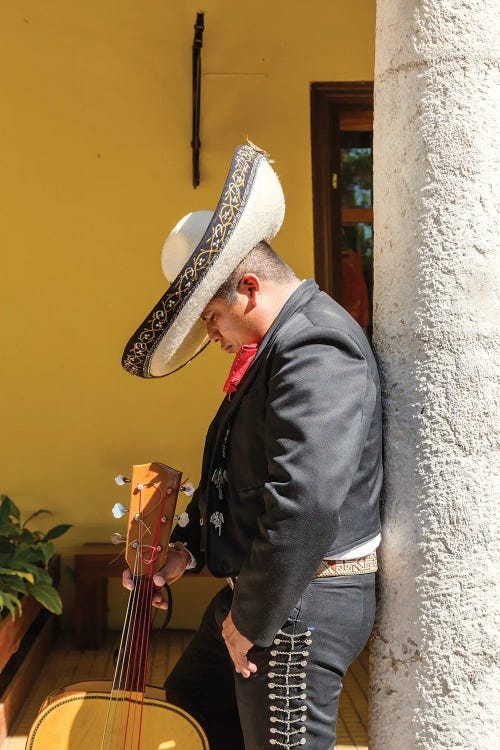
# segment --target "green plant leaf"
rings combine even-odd
[[[9,519],[5,520],[0,520],[0,536],[11,538],[17,538],[22,534],[22,530],[18,523],[12,523]]]
[[[15,576],[10,576],[8,580],[4,578],[5,582],[3,582],[0,588],[3,592],[8,591],[17,593],[23,595],[29,593],[30,582],[27,582],[26,579]]]
[[[46,569],[38,566],[34,566],[36,567],[35,580],[36,583],[43,583],[52,584],[53,579]]]
[[[56,526],[49,530],[42,540],[44,542],[54,539],[60,536],[68,531],[73,526],[70,524],[61,524]]]
[[[9,612],[15,620],[16,614],[21,614],[22,608],[19,598],[14,595],[12,595],[4,592],[0,594],[0,608],[3,618]]]
[[[18,537],[16,541],[20,544],[28,544],[32,545],[38,540],[32,531],[23,527],[20,527],[20,532]]]
[[[22,525],[24,527],[34,518],[40,515],[45,514],[51,515],[51,511],[46,509],[41,509],[35,512],[26,519]]]
[[[54,553],[54,546],[50,541],[45,543],[39,543],[38,547],[43,557],[43,563],[45,567],[47,566]]]
[[[31,594],[47,609],[55,614],[62,614],[62,604],[58,593],[54,587],[46,583],[36,583],[31,589]]]
[[[19,555],[18,557],[17,555],[10,562],[11,569],[27,572],[33,576],[35,580],[38,580],[40,572],[44,572],[41,567],[23,559],[23,556]]]
[[[0,514],[0,524],[1,524],[9,520],[11,517],[15,519],[19,522],[20,515],[20,511],[12,500],[6,495],[1,495]]]
[[[25,563],[33,563],[37,564],[44,561],[44,554],[40,547],[40,543],[32,544],[27,544],[25,543],[17,545],[12,561],[13,565],[18,561]]]
[[[17,570],[5,568],[0,568],[0,574],[11,576],[16,576],[20,578],[26,579],[29,583],[34,584],[35,580],[35,576],[32,572],[24,570]]]

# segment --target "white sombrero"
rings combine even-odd
[[[271,166],[267,154],[251,144],[236,148],[218,205],[214,212],[200,211],[189,214],[180,221],[167,238],[162,254],[162,268],[168,280],[173,279],[165,293],[128,342],[122,358],[122,365],[127,372],[144,378],[161,377],[172,373],[194,358],[208,343],[205,326],[200,319],[201,313],[238,264],[259,241],[272,239],[280,229],[283,220],[285,208],[284,196],[277,176]]]

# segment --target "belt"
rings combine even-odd
[[[378,568],[376,550],[371,553],[361,558],[346,560],[322,560],[314,578],[325,578],[341,576],[348,576],[366,574],[376,572]],[[234,589],[237,577],[228,577],[226,580],[231,588]]]
[[[346,576],[366,574],[376,572],[378,568],[376,550],[361,558],[345,560],[323,560],[320,565],[314,577],[317,578],[324,578],[340,576]]]

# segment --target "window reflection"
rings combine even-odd
[[[369,328],[371,324],[372,295],[373,283],[373,224],[359,223],[342,226],[342,303],[345,308],[363,328]]]
[[[364,131],[341,131],[340,137],[341,143],[341,202],[343,207],[352,208],[370,208],[373,203],[373,153],[372,149],[373,133]]]

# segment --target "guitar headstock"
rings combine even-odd
[[[150,576],[165,564],[178,494],[181,481],[181,472],[160,463],[133,465],[131,482],[127,537],[125,557],[133,576]]]

